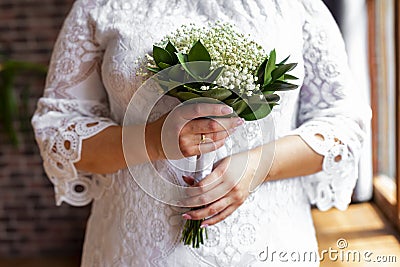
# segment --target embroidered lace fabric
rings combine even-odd
[[[310,0],[220,0],[155,1],[111,0],[77,0],[63,27],[54,49],[44,95],[39,101],[37,110],[32,120],[46,171],[55,188],[57,204],[85,205],[93,201],[92,213],[88,223],[81,266],[265,266],[271,258],[265,259],[266,251],[318,251],[309,205],[314,204],[323,211],[333,207],[346,209],[357,177],[357,163],[364,135],[364,123],[370,116],[368,107],[362,103],[355,109],[354,104],[357,94],[351,81],[344,46],[339,32],[327,9],[320,1]],[[82,141],[95,135],[109,126],[121,124],[125,110],[131,97],[143,82],[142,78],[136,76],[136,59],[151,50],[153,44],[182,24],[191,22],[203,24],[216,19],[233,23],[245,33],[250,33],[253,39],[265,47],[266,51],[276,48],[279,56],[291,55],[291,61],[300,63],[294,74],[304,83],[300,90],[281,93],[280,105],[270,113],[275,122],[275,137],[298,134],[315,151],[324,156],[323,171],[310,176],[265,183],[232,215],[221,223],[208,228],[209,238],[201,249],[193,249],[182,245],[178,239],[184,222],[180,215],[184,209],[169,206],[154,200],[141,189],[132,176],[139,175],[151,178],[151,164],[136,165],[131,172],[123,170],[107,175],[88,174],[75,169],[74,163],[79,161]],[[182,174],[168,162],[155,162],[157,172],[173,180],[179,180]],[[152,120],[157,118],[177,104],[175,100],[167,97],[162,99],[151,115]],[[318,262],[280,262],[276,258],[272,266],[318,266]],[[253,123],[245,123],[246,130],[255,141],[265,138]],[[241,142],[240,133],[235,133],[228,142],[232,147]],[[146,98],[140,105],[147,105]]]

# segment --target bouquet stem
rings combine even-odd
[[[204,233],[206,238],[208,238],[206,228],[201,228],[201,223],[205,220],[203,219],[199,220],[187,220],[184,226],[182,233],[182,240],[185,245],[192,245],[193,248],[199,248],[200,244],[204,244]],[[215,150],[206,154],[198,155],[196,163],[196,168],[194,176],[196,182],[200,181],[209,174],[211,173],[214,160],[216,155]],[[190,210],[194,210],[203,208],[206,206],[201,206],[199,207],[193,208]]]
[[[184,226],[182,234],[182,238],[181,241],[183,241],[184,245],[190,245],[194,248],[199,248],[200,244],[204,244],[204,233],[206,238],[208,238],[207,232],[207,228],[201,228],[201,223],[205,220],[203,219],[199,220],[187,220]]]

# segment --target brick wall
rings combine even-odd
[[[88,207],[82,208],[76,208],[65,205],[59,207],[55,207],[53,188],[43,172],[38,149],[34,140],[33,134],[29,121],[35,108],[36,102],[42,93],[45,78],[26,74],[17,80],[15,91],[16,95],[20,98],[25,88],[29,85],[29,100],[27,111],[14,123],[19,130],[19,136],[21,143],[19,149],[11,146],[0,128],[0,257],[26,257],[52,255],[68,255],[79,254],[84,233],[84,226],[89,211]],[[5,54],[14,59],[48,63],[53,45],[64,18],[74,1],[70,0],[0,0],[0,54]]]

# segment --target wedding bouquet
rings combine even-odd
[[[221,102],[233,108],[234,112],[232,116],[237,115],[248,121],[261,119],[267,116],[281,98],[274,92],[296,89],[297,85],[287,82],[298,79],[287,73],[296,67],[297,63],[286,63],[289,57],[278,63],[276,61],[276,51],[272,50],[268,55],[260,45],[235,30],[233,26],[226,23],[217,22],[204,27],[197,27],[193,24],[181,26],[177,31],[164,37],[162,41],[154,45],[152,55],[146,55],[146,67],[138,72],[144,75],[149,75],[149,71],[157,74],[157,81],[165,94],[175,97],[181,101],[199,102],[210,101]],[[204,241],[203,234],[205,229],[200,228],[201,221],[187,220],[182,235],[182,239],[185,245],[191,245],[197,249]]]

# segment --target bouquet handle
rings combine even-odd
[[[214,161],[216,157],[216,151],[213,151],[208,153],[202,154],[197,156],[196,161],[196,166],[194,176],[196,182],[199,182],[212,172]]]

